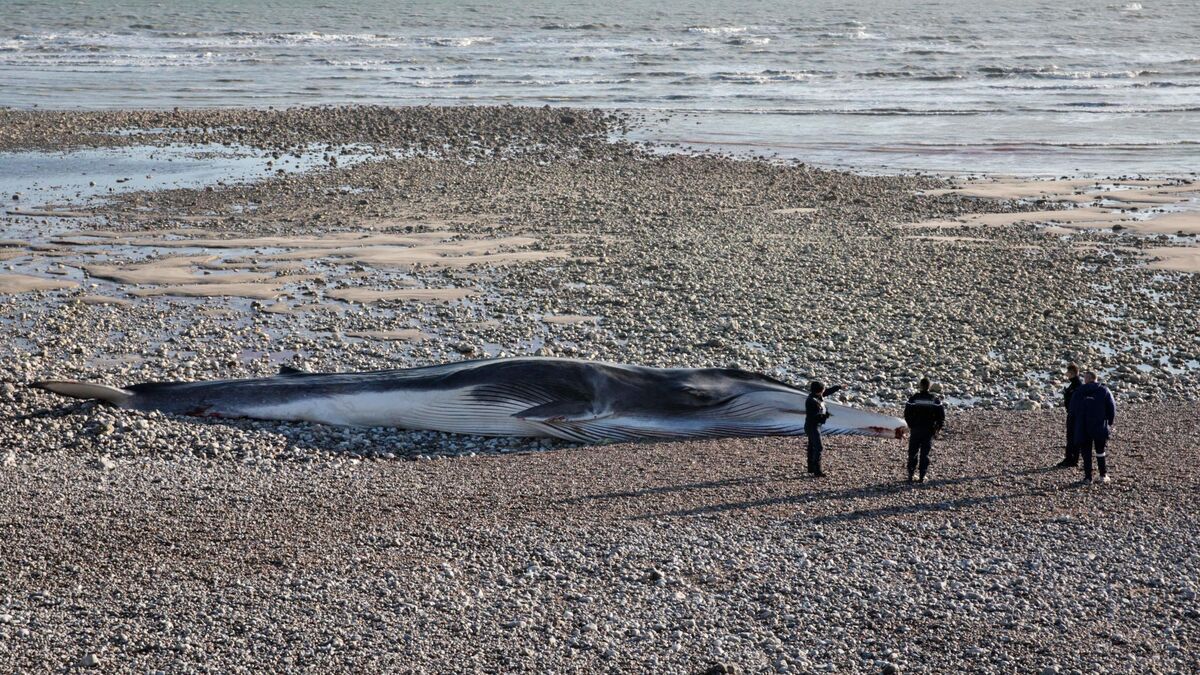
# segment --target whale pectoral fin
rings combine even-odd
[[[532,407],[511,415],[515,418],[531,422],[551,422],[555,423],[568,422],[583,422],[595,420],[610,416],[610,413],[598,413],[592,410],[590,402],[578,400],[569,400],[567,401],[556,401]]]
[[[692,384],[683,384],[677,388],[679,392],[700,402],[707,402],[716,398],[716,395],[711,388]]]
[[[287,365],[281,365],[280,369],[277,375],[279,377],[283,377],[303,375],[309,374],[307,371]]]
[[[724,388],[702,384],[689,383],[678,386],[674,389],[679,395],[671,398],[672,403],[688,407],[703,407],[717,405],[730,401],[734,397]]]

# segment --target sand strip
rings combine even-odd
[[[16,273],[1,273],[0,278],[0,294],[8,295],[36,291],[64,289],[78,287],[77,283],[72,281],[34,276]]]

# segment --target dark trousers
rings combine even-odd
[[[1073,415],[1068,413],[1066,423],[1066,440],[1064,461],[1070,465],[1077,465],[1080,457],[1080,450],[1077,442],[1075,438],[1075,427]]]
[[[1091,480],[1093,473],[1093,465],[1092,461],[1094,449],[1098,471],[1101,477],[1107,475],[1106,458],[1106,447],[1107,439],[1101,438],[1083,437],[1077,445],[1082,455],[1084,467],[1085,477]]]
[[[821,434],[819,429],[806,430],[808,443],[807,452],[807,469],[809,473],[816,473],[821,472],[821,457],[823,449],[823,444]]]
[[[929,466],[929,456],[932,449],[933,434],[925,432],[912,432],[909,439],[908,450],[907,473],[911,477],[918,468],[918,458],[919,460],[919,476],[923,478],[926,474]]]

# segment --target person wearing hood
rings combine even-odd
[[[1080,452],[1076,442],[1074,430],[1075,424],[1073,417],[1070,411],[1073,394],[1081,387],[1083,383],[1079,375],[1078,365],[1071,363],[1067,366],[1068,385],[1063,390],[1063,405],[1067,412],[1065,457],[1057,466],[1061,468],[1078,467]]]
[[[1076,390],[1072,396],[1069,409],[1074,423],[1074,437],[1083,459],[1085,484],[1093,482],[1093,464],[1092,460],[1094,451],[1101,484],[1109,482],[1106,459],[1106,448],[1115,419],[1115,401],[1109,389],[1098,382],[1096,374],[1090,371],[1084,374],[1084,384]]]
[[[820,478],[826,475],[822,470],[821,461],[823,446],[820,428],[829,417],[824,400],[824,396],[834,394],[842,388],[839,384],[828,388],[822,383],[814,380],[810,385],[810,394],[806,401],[805,431],[808,443],[807,454],[807,470],[812,476]]]

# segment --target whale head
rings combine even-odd
[[[803,435],[806,418],[806,404],[809,392],[763,374],[732,368],[715,368],[690,371],[677,386],[678,400],[664,401],[667,406],[674,402],[679,408],[692,408],[691,416],[713,421],[718,430],[724,431],[773,435]],[[828,419],[822,427],[822,433],[829,435],[858,435],[888,438],[902,438],[908,430],[905,422],[897,417],[834,403],[827,403]]]

